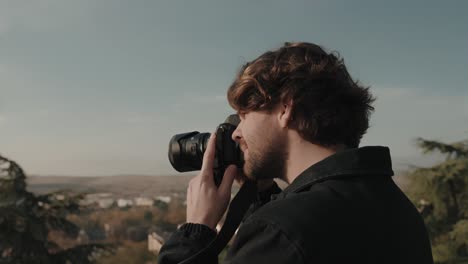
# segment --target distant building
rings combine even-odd
[[[89,237],[86,232],[86,231],[82,229],[81,228],[77,237],[77,243],[80,244],[85,244],[89,243]]]
[[[86,199],[97,200],[104,198],[108,198],[112,197],[112,194],[110,193],[91,193],[93,194],[88,194],[86,195]]]
[[[114,204],[115,200],[112,198],[105,198],[98,200],[98,202],[97,202],[99,207],[105,209],[109,208]]]
[[[154,200],[146,197],[138,197],[136,198],[135,199],[135,205],[138,206],[153,206],[154,201],[152,201]]]
[[[93,200],[89,200],[85,198],[86,199],[79,200],[78,204],[81,206],[88,207],[86,206],[90,206],[94,204],[97,204],[97,202]]]
[[[55,199],[58,200],[62,201],[63,200],[65,199],[65,195],[61,194],[57,194],[56,196],[55,194]]]
[[[110,237],[114,235],[114,229],[112,225],[108,223],[105,223],[104,226],[104,230],[106,238]]]
[[[132,200],[128,199],[118,199],[117,202],[117,206],[121,208],[130,207],[134,205],[132,204],[134,204]]]
[[[108,202],[100,202],[100,201],[113,198],[111,193],[94,193],[90,194],[87,194],[84,199],[79,201],[79,204],[82,206],[87,206],[96,205],[102,208],[104,208],[100,206],[103,205],[103,206]]]
[[[155,200],[157,201],[161,201],[166,203],[170,203],[171,201],[171,197],[169,196],[157,196]]]

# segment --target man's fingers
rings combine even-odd
[[[203,161],[201,170],[202,178],[206,179],[206,177],[210,177],[213,178],[213,167],[215,155],[215,151],[216,133],[212,133],[209,140],[207,145],[207,149],[206,149],[203,157]]]
[[[233,182],[237,174],[237,167],[234,165],[230,165],[225,171],[223,178],[218,190],[220,194],[224,194],[229,193],[230,195]]]

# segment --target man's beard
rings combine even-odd
[[[286,170],[285,166],[287,158],[286,145],[283,141],[278,140],[274,143],[271,141],[265,144],[267,147],[261,151],[253,152],[249,152],[249,161],[246,162],[250,165],[244,171],[246,176],[251,179],[258,179],[256,180],[264,179],[281,178],[285,177]]]

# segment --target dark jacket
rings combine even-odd
[[[400,263],[419,264],[433,263],[429,239],[422,218],[413,205],[395,184],[391,178],[393,174],[389,148],[376,146],[345,150],[337,153],[313,165],[300,174],[283,192],[271,195],[271,201],[260,201],[253,207],[259,207],[242,223],[223,263],[255,264],[262,263]],[[217,234],[205,225],[185,223],[162,247],[158,260],[160,264],[177,263],[195,253],[209,243]],[[217,263],[217,256],[210,256],[203,263]],[[279,192],[276,185],[270,192]]]

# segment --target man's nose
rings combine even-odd
[[[241,136],[241,130],[238,125],[237,128],[235,130],[232,134],[232,140],[238,143],[239,143]]]

